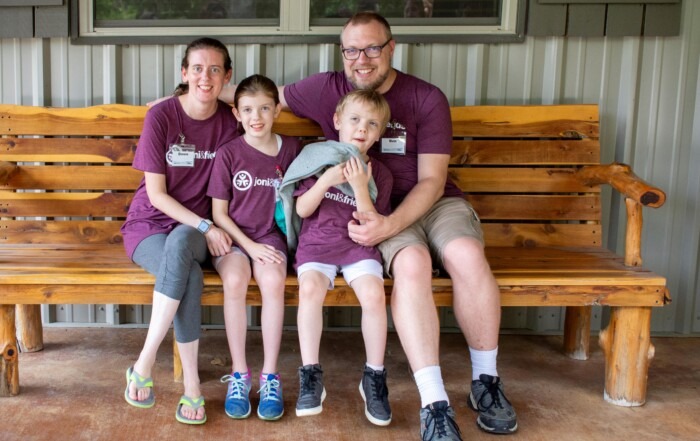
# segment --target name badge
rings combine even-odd
[[[195,159],[195,145],[189,144],[171,144],[166,156],[167,164],[173,167],[194,167]]]
[[[381,153],[405,155],[406,151],[406,142],[405,137],[399,137],[395,138],[382,138],[381,143]]]

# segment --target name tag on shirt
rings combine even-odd
[[[394,138],[381,138],[381,153],[405,155],[406,151],[406,142],[405,137],[398,137]]]
[[[194,167],[195,159],[195,145],[189,144],[171,144],[166,156],[167,164],[173,167]]]

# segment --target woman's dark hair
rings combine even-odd
[[[189,56],[192,50],[206,49],[210,48],[219,51],[222,55],[224,59],[224,68],[225,72],[229,72],[232,68],[232,62],[228,50],[224,44],[219,41],[219,40],[207,37],[205,37],[192,41],[187,47],[181,63],[181,68],[186,69],[189,67]],[[188,83],[181,83],[176,88],[174,92],[175,97],[188,92]]]
[[[276,105],[280,103],[278,89],[275,83],[268,77],[258,74],[254,74],[244,79],[236,86],[236,90],[234,95],[233,106],[237,109],[240,97],[247,95],[254,95],[257,93],[262,93],[273,99]]]

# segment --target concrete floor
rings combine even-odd
[[[373,426],[364,417],[361,398],[357,390],[364,356],[361,334],[354,332],[326,332],[323,337],[321,358],[324,368],[328,396],[321,416],[296,418],[294,408],[298,388],[296,369],[300,362],[295,331],[285,332],[280,363],[285,392],[286,414],[279,422],[263,422],[254,416],[244,421],[230,420],[223,412],[224,385],[217,380],[226,373],[230,362],[224,332],[219,330],[205,331],[201,340],[200,371],[208,418],[205,426],[189,427],[175,421],[174,414],[182,386],[172,381],[172,347],[169,337],[161,348],[154,374],[157,405],[149,410],[136,409],[126,404],[123,398],[125,369],[134,362],[145,336],[145,329],[80,329],[50,328],[45,330],[45,349],[41,352],[20,354],[20,396],[0,399],[0,440],[200,440],[419,440],[419,398],[396,334],[390,334],[386,357],[393,422],[387,429]],[[504,379],[507,393],[519,416],[519,432],[506,438],[510,441],[527,440],[700,440],[700,338],[655,338],[656,356],[650,368],[647,405],[635,408],[622,408],[603,402],[603,357],[596,344],[587,362],[570,360],[559,353],[560,337],[503,335],[500,342],[499,373]],[[465,440],[494,440],[503,438],[481,432],[475,425],[475,414],[466,405],[468,382],[464,379],[470,372],[462,338],[457,334],[443,334],[441,344],[443,375]],[[248,353],[252,371],[258,371],[261,365],[261,340],[259,332],[250,332]]]

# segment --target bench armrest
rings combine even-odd
[[[578,171],[576,175],[580,181],[587,185],[591,185],[608,184],[625,196],[645,206],[657,208],[664,204],[666,197],[665,193],[660,189],[652,186],[634,174],[630,166],[622,163],[614,163],[605,165],[597,165],[585,166]]]
[[[652,186],[636,176],[628,165],[619,163],[605,165],[585,166],[577,172],[577,177],[587,185],[609,184],[625,196],[625,202],[627,214],[627,219],[625,233],[625,265],[637,267],[642,265],[641,248],[642,222],[642,206],[657,208],[664,204],[666,196],[662,190]]]

